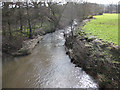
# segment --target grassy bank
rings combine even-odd
[[[120,57],[119,59],[120,52],[119,50],[113,47],[114,46],[106,42],[102,41],[99,39],[98,38],[89,36],[89,34],[85,34],[87,33],[81,31],[81,29],[77,29],[78,33],[76,33],[76,36],[72,37],[73,36],[67,37],[66,38],[66,43],[65,41],[66,51],[69,56],[70,56],[71,60],[76,66],[80,67],[90,75],[96,80],[100,88],[116,88],[120,87],[120,81],[119,77],[120,73]]]
[[[119,49],[116,48],[111,44],[107,42],[111,42],[115,44],[116,46],[118,43],[118,29],[117,14],[104,14],[102,15],[94,16],[95,19],[92,19],[89,23],[89,19],[84,21],[83,23],[83,30],[81,30],[82,27],[80,26],[77,28],[76,29],[75,35],[74,37],[70,36],[66,38],[66,44],[65,42],[67,54],[70,56],[71,60],[76,66],[80,67],[84,70],[96,80],[100,88],[119,88],[120,86],[120,81],[119,77],[120,73],[120,56],[119,58],[120,53]],[[94,35],[96,36],[98,37],[94,37]],[[92,34],[89,34],[90,33]]]
[[[95,19],[93,19],[83,27],[83,31],[84,29],[86,33],[92,33],[92,35],[94,35],[98,37],[99,39],[103,39],[105,41],[111,42],[115,44],[116,45],[118,45],[118,14],[104,14],[102,15],[94,16]]]

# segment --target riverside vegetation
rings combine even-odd
[[[117,25],[114,19],[113,18],[108,18],[110,17],[115,15],[116,17],[116,14],[103,14],[102,16],[93,16],[97,18],[96,19],[95,18],[91,19],[89,19],[83,23],[83,27],[78,27],[74,33],[75,33],[74,36],[67,37],[66,40],[66,47],[67,53],[70,57],[72,62],[76,64],[76,66],[82,67],[85,71],[94,77],[97,81],[101,88],[115,88],[115,87],[119,88],[120,86],[120,81],[119,77],[120,73],[120,52],[118,44],[117,46],[118,40],[118,36],[114,36],[114,34],[117,35],[118,30],[117,27],[113,24]],[[108,19],[108,21],[112,20],[115,22],[112,22],[108,23],[107,20]],[[110,26],[114,28],[105,28],[110,25]],[[107,16],[107,18],[107,19],[100,19]],[[107,41],[111,38],[113,39],[111,41]],[[113,34],[113,35],[109,35],[108,33],[109,33]],[[93,35],[99,35],[98,37]],[[111,32],[108,32],[108,30],[111,31]],[[105,23],[101,25],[101,23]],[[115,32],[113,33],[112,31],[113,31]],[[109,42],[113,41],[112,42],[112,43]],[[100,17],[98,18],[96,17]],[[114,18],[116,18],[115,16]],[[96,23],[98,24],[95,24]],[[107,26],[106,25],[107,23]],[[102,33],[99,33],[100,32]],[[101,39],[102,38],[104,39]],[[114,43],[116,44],[113,44]]]
[[[75,19],[79,20],[77,21],[81,21],[84,19],[89,15],[92,15],[101,13],[103,9],[103,5],[99,5],[94,3],[90,3],[83,1],[85,2],[80,3],[68,2],[64,4],[61,4],[61,2],[2,2],[2,7],[1,7],[3,12],[2,13],[2,30],[3,30],[2,34],[3,38],[2,46],[2,52],[5,53],[12,55],[20,55],[28,54],[29,52],[28,48],[24,50],[23,49],[24,45],[29,45],[33,43],[32,42],[31,39],[37,38],[39,36],[45,35],[46,33],[50,33],[55,31],[56,30],[61,29],[70,24]],[[31,43],[26,44],[25,43],[25,41],[31,42]],[[96,9],[92,9],[93,6],[97,8]],[[86,8],[87,5],[89,5],[89,8]],[[86,9],[83,11],[84,7]],[[30,46],[35,46],[35,44]],[[73,14],[74,12],[74,16]]]
[[[71,59],[71,61],[76,64],[76,66],[82,67],[85,71],[95,78],[101,88],[111,87],[110,88],[118,88],[120,83],[119,74],[120,75],[120,60],[119,54],[120,55],[119,46],[116,46],[117,45],[117,39],[116,39],[118,36],[117,36],[117,31],[115,31],[117,28],[118,24],[116,23],[117,17],[116,17],[117,15],[115,14],[103,14],[103,12],[113,13],[116,9],[118,7],[116,5],[109,5],[104,7],[104,5],[100,5],[95,3],[90,3],[83,0],[82,1],[80,0],[79,3],[76,2],[67,2],[63,4],[63,3],[60,2],[50,2],[48,0],[46,0],[46,2],[34,2],[30,0],[32,2],[2,2],[2,7],[1,8],[2,9],[2,36],[4,37],[2,38],[2,53],[3,53],[3,60],[5,60],[5,64],[6,62],[8,63],[8,66],[7,66],[7,63],[5,67],[6,67],[5,73],[7,69],[8,70],[9,67],[9,70],[13,70],[12,72],[16,77],[17,75],[22,76],[23,73],[23,77],[25,75],[25,73],[30,71],[30,73],[32,73],[32,77],[34,73],[29,69],[32,68],[33,69],[34,68],[34,64],[35,63],[34,60],[36,60],[36,55],[35,54],[37,54],[38,57],[40,58],[37,58],[38,63],[38,66],[37,65],[35,70],[44,69],[40,71],[43,71],[46,70],[47,71],[47,68],[49,69],[49,67],[45,65],[45,67],[44,68],[41,68],[39,67],[40,66],[39,63],[41,63],[41,61],[40,61],[41,58],[39,57],[39,54],[41,54],[41,57],[42,57],[42,54],[44,58],[47,56],[47,54],[45,54],[45,57],[42,52],[44,52],[44,49],[47,49],[47,48],[43,48],[43,51],[40,51],[41,49],[39,49],[39,51],[35,51],[39,53],[32,54],[30,57],[28,54],[31,54],[33,49],[40,42],[40,45],[44,45],[44,43],[43,44],[40,41],[42,40],[44,34],[51,33],[60,30],[66,27],[66,26],[69,26],[71,30],[71,34],[69,35],[69,37],[66,37],[66,42],[65,45],[66,45],[66,50],[68,55],[68,53]],[[84,22],[84,25],[86,24],[82,29],[81,26],[79,26],[76,29],[74,33],[73,21],[76,20],[80,23],[89,17],[89,19],[85,21],[92,21],[90,23],[86,23]],[[23,57],[11,57],[15,59],[15,63],[12,63],[11,67],[9,64],[10,59],[9,59],[9,55],[12,55],[12,56],[23,56]],[[20,62],[24,61],[27,62],[28,60],[31,60],[31,57],[33,55],[32,60],[34,63],[30,62],[29,64],[28,63],[20,64],[18,63],[16,64],[16,58],[18,59],[18,61],[21,60]],[[27,66],[28,67],[26,70],[27,71],[21,72],[21,70],[26,68],[20,66]],[[5,81],[4,85],[6,85],[6,82],[9,82],[8,80],[13,80],[9,78]],[[57,57],[58,61],[61,54],[57,53],[59,57]],[[41,60],[46,63],[45,61],[49,61],[49,59]],[[50,46],[47,46],[47,45],[39,47],[47,47],[50,48]],[[48,41],[49,39],[44,39],[51,44],[52,42],[50,42]],[[39,72],[37,71],[37,76],[39,76],[40,75]],[[10,85],[13,84],[13,87],[15,87],[14,84],[12,82],[8,86]],[[20,78],[18,79],[19,80],[21,79],[21,81],[24,80],[23,78]],[[49,53],[50,56],[51,57],[51,53],[53,54],[51,49],[51,53]],[[107,35],[103,32],[103,28]],[[93,17],[94,15],[101,15]],[[29,64],[31,64],[31,67],[29,68]],[[112,37],[108,36],[109,33]],[[8,58],[8,62],[7,61],[5,58]],[[95,37],[94,35],[100,35]],[[24,55],[28,55],[28,56],[24,57]],[[67,60],[65,58],[61,60]],[[53,66],[57,64],[53,63]],[[36,80],[32,79],[33,82]],[[19,83],[14,82],[19,85]],[[54,71],[54,69],[51,70],[51,71]],[[111,16],[113,19],[111,20]],[[94,18],[92,20],[90,18]],[[26,61],[26,57],[28,57]],[[15,71],[16,74],[13,73]],[[108,28],[109,28],[109,31],[108,31]],[[46,53],[48,53],[47,50]],[[52,56],[52,59],[54,56]],[[60,62],[57,62],[57,63],[60,63]],[[44,65],[43,63],[41,65]],[[48,73],[51,73],[51,72],[48,72]],[[57,74],[54,75],[57,76]],[[7,57],[6,54],[8,55]],[[12,59],[13,61],[14,62],[14,60]],[[54,79],[53,81],[56,80]],[[37,82],[38,84],[40,83]],[[110,17],[108,17],[110,15]],[[112,33],[114,31],[114,33]],[[56,48],[57,46],[55,46]],[[15,69],[14,71],[13,69]],[[7,76],[5,75],[5,77]],[[40,76],[41,78],[42,76]],[[47,35],[46,35],[47,38]],[[52,36],[51,36],[52,39]],[[56,62],[56,59],[55,59]],[[44,75],[43,75],[44,78]],[[55,84],[53,85],[54,86]],[[117,13],[117,11],[116,12]],[[15,67],[14,66],[15,65]]]

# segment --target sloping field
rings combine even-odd
[[[111,42],[115,44],[116,45],[118,45],[118,14],[104,14],[102,15],[94,16],[95,19],[93,19],[83,27],[83,31],[84,29],[86,33],[92,33],[92,35],[94,35],[98,37],[99,39],[103,39],[105,41]]]

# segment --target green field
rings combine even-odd
[[[92,33],[92,35],[94,35],[98,37],[98,38],[103,40],[106,41],[114,43],[116,45],[118,45],[118,14],[104,14],[102,15],[94,16],[95,19],[93,19],[89,22],[83,27],[83,31],[84,29],[86,33]]]

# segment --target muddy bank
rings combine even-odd
[[[12,56],[22,56],[26,55],[31,54],[33,49],[34,49],[37,44],[38,42],[39,44],[39,42],[42,38],[43,36],[38,35],[38,37],[37,35],[34,39],[30,39],[23,41],[22,45],[22,49],[21,47],[18,51],[11,53]]]
[[[86,34],[85,32],[81,31],[78,33],[72,37],[73,36],[66,37],[66,42],[65,42],[67,54],[70,56],[72,62],[77,66],[81,67],[89,74],[95,78],[101,88],[120,88],[120,81],[119,77],[120,73],[120,52],[118,46],[115,46],[111,43],[105,42],[99,39],[98,39],[90,34]]]

